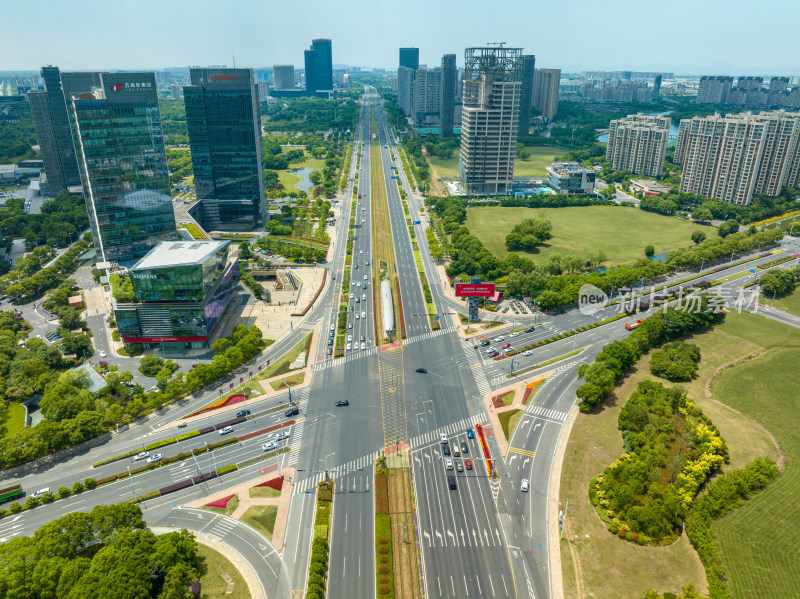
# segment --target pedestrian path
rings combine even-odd
[[[403,342],[404,345],[406,345],[433,338],[441,336],[455,332],[457,329],[451,326],[438,330],[425,333],[406,338]]]
[[[475,416],[469,417],[431,431],[426,432],[411,438],[409,443],[412,448],[423,446],[440,440],[441,435],[444,434],[449,437],[456,434],[464,433],[466,429],[474,427],[476,423],[483,424],[487,421],[483,416]]]
[[[373,346],[363,350],[354,350],[343,357],[316,363],[312,367],[312,372],[318,372],[333,367],[342,365],[351,362],[355,360],[362,359],[377,353],[377,347]]]
[[[237,521],[229,518],[221,517],[217,517],[213,522],[210,527],[204,529],[203,533],[217,540],[223,539],[235,530],[237,526]]]
[[[530,414],[547,418],[561,422],[565,421],[568,414],[569,413],[545,408],[535,405],[533,407],[528,409],[525,414],[526,416]]]
[[[377,451],[373,454],[365,455],[338,466],[330,467],[329,472],[329,478],[339,478],[353,472],[365,472],[369,474],[374,463],[378,456]],[[294,487],[293,492],[300,494],[313,492],[319,484],[325,480],[325,472],[315,472],[314,474],[296,483]],[[306,473],[302,469],[297,469],[296,480]]]

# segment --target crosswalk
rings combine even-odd
[[[476,423],[485,424],[485,418],[481,416],[475,417],[468,417],[435,430],[426,432],[411,438],[409,443],[412,448],[423,446],[439,440],[443,433],[449,437],[456,434],[465,432],[467,428],[472,428]]]
[[[365,455],[338,466],[330,467],[329,474],[332,478],[338,478],[349,473],[361,471],[365,472],[369,474],[374,463],[378,456],[378,452]],[[314,474],[296,483],[292,491],[299,494],[313,492],[319,484],[325,480],[325,472],[315,472]],[[298,469],[298,475],[294,477],[296,481],[304,473]]]
[[[368,357],[377,353],[377,347],[373,346],[364,350],[352,351],[343,357],[316,363],[312,365],[312,372],[319,372],[326,369]]]
[[[300,330],[306,331],[310,331],[311,330],[316,326],[318,321],[310,319],[304,322],[299,326]]]
[[[221,516],[218,516],[209,527],[203,530],[204,534],[217,540],[223,539],[235,530],[237,522],[232,519]]]
[[[15,517],[12,521],[4,522],[0,527],[0,543],[4,543],[12,538],[21,534],[24,532],[24,522],[15,521],[22,516],[21,515]]]
[[[290,450],[286,457],[284,464],[287,467],[292,467],[297,463],[299,451],[302,446],[303,435],[306,419],[302,418],[292,427],[292,436]],[[305,414],[308,403],[309,388],[307,387],[298,392],[296,396],[296,402],[300,407],[301,415]]]
[[[526,415],[531,414],[551,419],[557,421],[562,422],[566,420],[568,413],[556,410],[546,408],[536,405],[534,405],[526,411]]]
[[[408,338],[403,341],[403,344],[406,345],[429,339],[437,337],[451,333],[455,331],[455,327],[449,326],[436,331],[427,332],[420,335],[416,335]]]

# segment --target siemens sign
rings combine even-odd
[[[138,279],[157,279],[157,275],[150,273],[132,273],[132,277]]]

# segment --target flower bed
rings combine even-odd
[[[245,400],[245,396],[241,394],[237,394],[216,402],[189,415],[189,417],[195,416],[214,410],[241,402]]]
[[[283,490],[282,489],[284,478],[282,475],[281,477],[269,480],[254,486],[257,487],[269,487],[279,491]]]
[[[227,508],[228,504],[237,494],[233,494],[208,503],[203,507],[210,507],[223,509]]]

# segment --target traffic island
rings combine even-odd
[[[306,596],[324,599],[327,588],[327,574],[329,558],[330,523],[332,514],[334,481],[329,481],[318,484],[313,538],[312,536],[311,554],[307,581]]]
[[[391,528],[391,557],[394,582],[394,597],[406,599],[421,599],[422,580],[420,565],[420,553],[416,525],[416,509],[413,494],[408,449],[401,449],[390,462],[391,467],[387,469],[388,508]],[[378,535],[376,525],[376,536],[379,560],[382,555],[380,542],[383,538]],[[379,598],[382,587],[380,573],[378,579]]]
[[[514,429],[523,414],[531,403],[531,399],[543,382],[556,370],[551,370],[536,376],[526,379],[487,394],[483,398],[490,420],[492,430],[504,432],[495,436],[502,457],[506,456]]]

